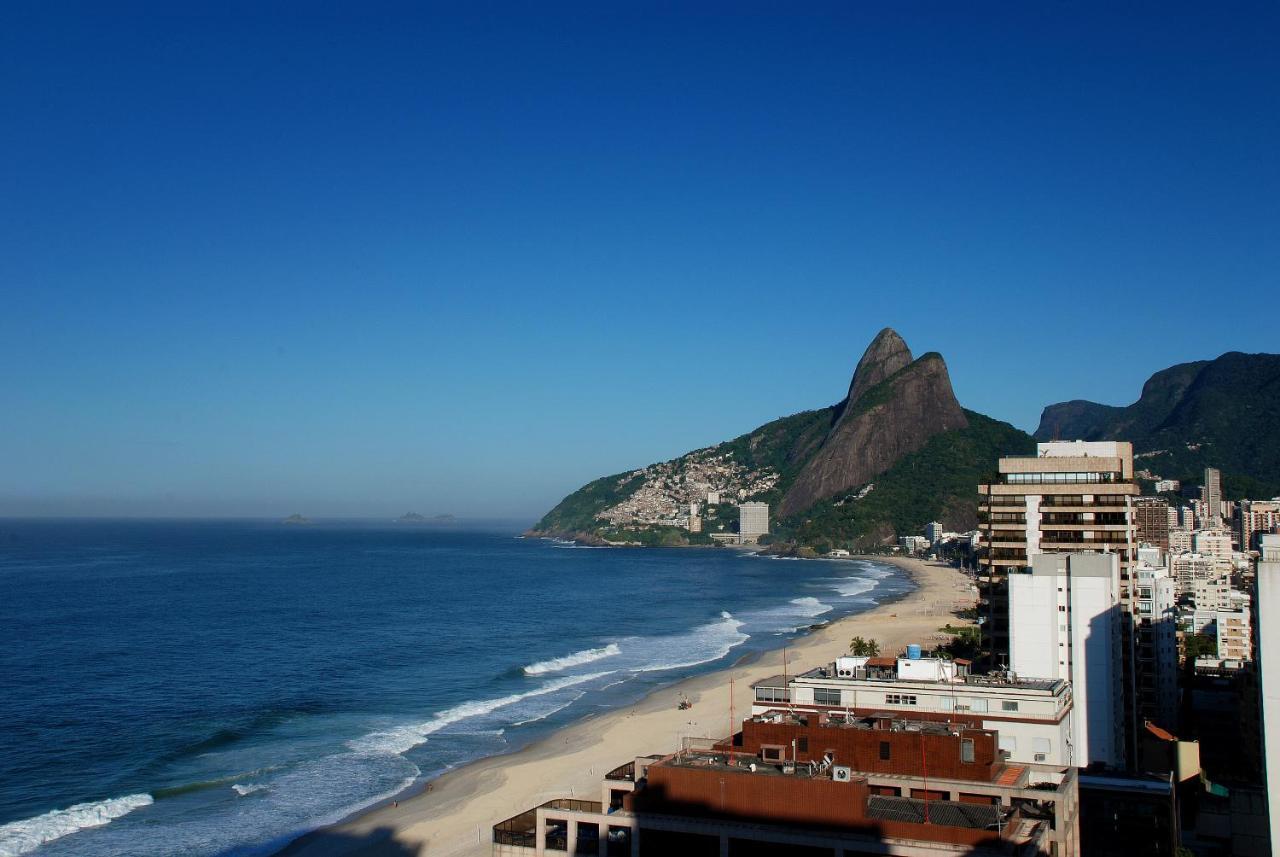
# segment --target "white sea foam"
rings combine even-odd
[[[525,692],[490,699],[465,702],[437,713],[431,720],[415,724],[409,724],[394,729],[376,732],[348,742],[348,747],[356,753],[368,755],[399,755],[414,747],[426,742],[429,736],[454,723],[471,718],[482,716],[529,698],[541,696],[606,676],[608,671],[588,674],[568,676],[549,681],[538,687]]]
[[[727,612],[722,612],[720,620],[694,629],[690,632],[651,641],[659,644],[655,660],[632,668],[632,672],[645,672],[692,667],[724,657],[736,646],[748,639],[748,635],[739,630],[745,624]]]
[[[852,597],[862,595],[874,589],[878,584],[878,580],[861,577],[851,577],[849,578],[835,578],[830,581],[832,589],[844,597]]]
[[[831,605],[823,603],[816,598],[810,597],[800,597],[790,601],[790,605],[794,605],[801,614],[806,617],[814,617],[830,611],[833,609]]]
[[[603,647],[586,649],[566,656],[541,661],[525,666],[523,670],[525,674],[533,676],[540,675],[582,665],[620,654],[620,647],[615,643],[611,643]]]
[[[252,783],[245,785],[237,783],[231,786],[234,791],[239,795],[243,797],[263,790],[267,788],[266,784],[258,783]]]
[[[563,710],[579,700],[585,695],[585,691],[576,694],[566,701],[553,705],[547,709],[528,712],[531,715],[513,723],[512,726],[516,727],[543,720],[558,712]]]
[[[148,794],[135,794],[101,801],[77,804],[64,809],[54,810],[39,816],[6,824],[0,827],[0,857],[14,857],[30,853],[44,844],[85,829],[100,827],[137,809],[152,804],[154,799]]]

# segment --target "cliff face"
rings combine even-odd
[[[937,433],[966,428],[969,422],[955,397],[945,363],[940,355],[931,352],[912,362],[908,348],[894,331],[886,329],[874,340],[856,369],[848,397],[839,407],[839,417],[821,447],[808,460],[783,497],[778,514],[784,518],[803,511],[819,501],[872,482],[876,476],[889,470],[903,456],[921,449]]]

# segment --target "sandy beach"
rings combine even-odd
[[[492,825],[553,798],[566,797],[599,800],[601,775],[637,756],[675,751],[684,736],[722,737],[730,733],[730,689],[732,677],[734,713],[739,720],[751,710],[751,683],[783,671],[783,651],[779,648],[744,664],[690,678],[652,694],[639,703],[577,722],[516,753],[479,760],[441,776],[413,796],[368,811],[340,824],[306,835],[287,847],[281,854],[326,857],[337,855],[489,855]],[[929,647],[946,638],[937,631],[946,623],[959,624],[952,611],[974,603],[967,578],[951,567],[915,559],[868,557],[899,566],[909,573],[919,587],[902,599],[836,621],[795,641],[785,651],[788,672],[801,671],[827,663],[847,651],[849,640],[856,635],[878,641],[884,654],[895,654],[911,642]],[[682,693],[694,703],[691,710],[677,710],[676,703]]]

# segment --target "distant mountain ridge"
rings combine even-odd
[[[736,522],[736,502],[751,499],[770,503],[777,539],[856,547],[882,543],[896,532],[919,532],[930,519],[960,530],[976,525],[975,488],[999,455],[1033,449],[1030,436],[1010,426],[961,408],[953,392],[945,361],[934,351],[914,359],[904,340],[888,327],[876,336],[856,366],[846,397],[836,405],[777,419],[733,440],[645,468],[598,479],[564,498],[529,533],[599,542],[678,544],[709,540],[707,532],[730,531]],[[718,506],[705,506],[704,533],[691,535],[679,524],[689,505],[718,494],[723,498]]]
[[[1280,355],[1228,352],[1215,359],[1179,364],[1153,374],[1144,385],[1139,399],[1129,406],[1112,406],[1079,400],[1046,406],[1034,436],[1039,440],[1062,439],[1104,440],[1121,439],[1133,441],[1141,466],[1163,477],[1199,483],[1204,466],[1215,466],[1224,472],[1224,489],[1230,495],[1270,496],[1280,492],[1280,441],[1276,438],[1280,419]]]

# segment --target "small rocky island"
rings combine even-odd
[[[414,512],[409,512],[397,519],[397,523],[416,524],[447,523],[455,520],[454,516],[450,514],[442,514],[429,518],[421,514]]]
[[[308,518],[300,514],[293,514],[283,520],[282,523],[286,525],[309,525],[313,522]]]

